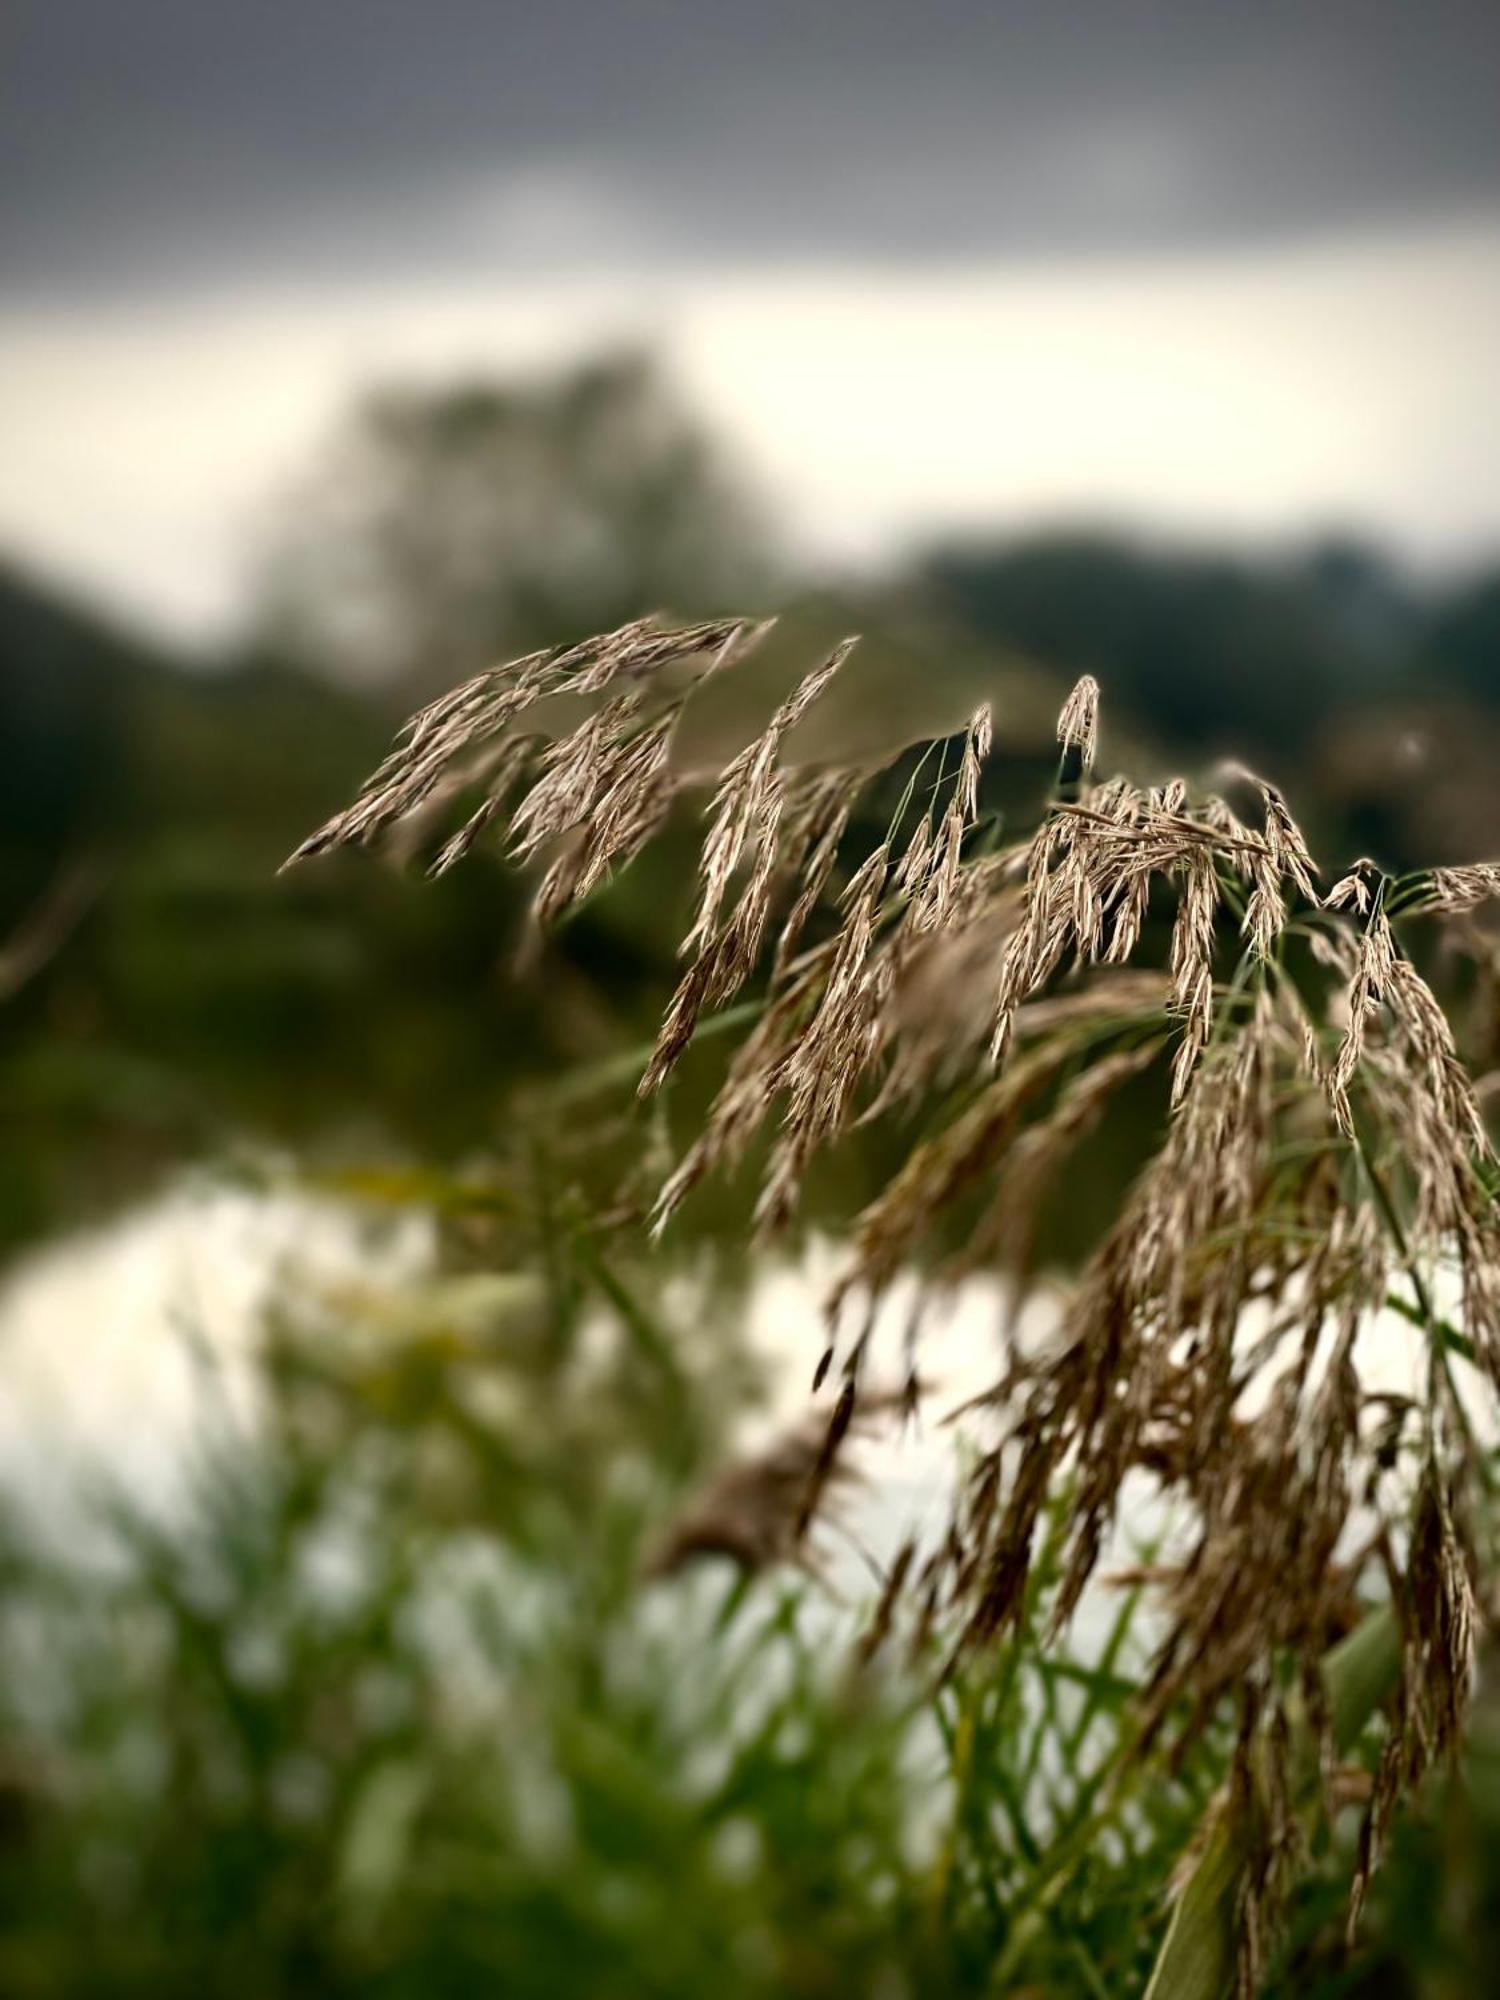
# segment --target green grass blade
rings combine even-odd
[[[1220,2000],[1233,1989],[1236,1959],[1235,1900],[1243,1853],[1242,1835],[1227,1820],[1220,1819],[1177,1902],[1147,1990],[1146,2000]],[[1394,1613],[1387,1606],[1373,1612],[1325,1658],[1324,1671],[1335,1739],[1341,1751],[1350,1747],[1391,1688],[1400,1666],[1400,1633]]]

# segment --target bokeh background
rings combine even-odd
[[[1500,16],[1485,0],[862,5],[330,0],[229,8],[178,0],[10,0],[0,24],[0,1219],[7,1693],[0,1701],[0,1842],[17,1858],[0,1893],[0,1987],[11,1993],[603,1992],[983,1990],[990,1949],[909,1918],[925,1816],[904,1721],[814,1727],[818,1644],[786,1664],[802,1598],[768,1595],[765,1630],[716,1652],[716,1594],[640,1609],[640,1551],[743,1418],[794,1418],[816,1348],[815,1240],[785,1267],[742,1268],[743,1204],[703,1201],[672,1258],[625,1271],[598,1231],[605,1182],[652,1172],[691,1112],[641,1121],[617,1087],[668,989],[686,896],[687,825],[539,955],[521,953],[524,887],[491,855],[441,883],[372,860],[276,877],[287,850],[348,795],[411,705],[485,664],[649,612],[780,611],[763,685],[844,630],[866,633],[857,688],[828,726],[896,743],[994,699],[999,797],[1034,795],[1061,690],[1085,670],[1104,684],[1109,756],[1161,773],[1243,756],[1295,795],[1324,860],[1414,865],[1500,853]],[[876,1141],[814,1200],[815,1231],[882,1162]],[[727,1774],[703,1777],[704,1731],[740,1744]],[[730,705],[696,725],[721,742],[745,721]]]

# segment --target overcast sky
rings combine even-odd
[[[225,616],[255,511],[355,387],[373,374],[532,361],[635,330],[659,340],[701,402],[820,546],[854,552],[927,527],[1102,510],[1183,531],[1276,533],[1339,517],[1389,533],[1421,555],[1463,557],[1500,538],[1493,355],[1500,350],[1500,6],[1493,0],[988,0],[687,0],[406,1],[4,0],[0,24],[0,538],[185,626]]]

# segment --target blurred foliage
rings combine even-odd
[[[1134,1667],[1138,1592],[1127,1594],[1094,1661],[1041,1645],[1037,1605],[1013,1648],[933,1690],[931,1669],[855,1661],[861,1611],[778,1574],[738,1578],[714,1562],[646,1587],[640,1554],[694,1482],[718,1462],[754,1384],[724,1320],[689,1344],[632,1275],[610,1262],[583,1214],[540,1194],[426,1180],[416,1192],[532,1248],[539,1273],[440,1280],[400,1295],[291,1300],[267,1328],[248,1429],[205,1361],[203,1444],[181,1504],[155,1517],[115,1494],[67,1555],[19,1514],[6,1529],[0,1633],[0,1989],[10,1995],[549,1994],[958,1994],[1021,1989],[1086,1994],[1139,1984],[1163,1910],[1162,1882],[1205,1805],[1214,1772],[1194,1766],[1122,1800],[1107,1790]]]
[[[279,655],[355,682],[396,687],[411,706],[497,658],[608,629],[661,608],[714,613],[758,601],[771,579],[762,525],[708,438],[685,416],[648,359],[627,352],[532,385],[506,386],[480,380],[445,387],[379,391],[362,404],[286,510],[284,527],[266,558],[260,618],[264,644]]]
[[[1355,1950],[1343,1936],[1345,1904],[1333,1872],[1325,1870],[1307,1884],[1297,1904],[1270,1991],[1289,1995],[1307,1992],[1352,2000],[1468,2000],[1488,1984],[1482,1968],[1493,1961],[1500,1938],[1500,1685],[1493,1631],[1480,1650],[1476,1693],[1469,1712],[1462,1758],[1430,1779],[1421,1798],[1397,1821],[1387,1859],[1376,1877]]]
[[[150,1511],[119,1491],[82,1499],[72,1525],[15,1506],[0,1522],[0,1990],[17,2000],[97,1996],[581,1995],[739,1996],[1108,1995],[1141,1991],[1168,1912],[1168,1887],[1212,1805],[1232,1746],[1217,1730],[1177,1765],[1125,1761],[1153,1630],[1139,1583],[1121,1589],[1086,1643],[1047,1633],[1047,1552],[1018,1629],[1002,1648],[944,1677],[942,1634],[910,1661],[897,1635],[863,1656],[877,1584],[846,1562],[834,1597],[784,1571],[747,1575],[716,1559],[649,1583],[643,1559],[674,1512],[731,1447],[758,1385],[728,1308],[674,1314],[604,1239],[573,1192],[542,1171],[487,1180],[367,1176],[368,1201],[437,1209],[460,1244],[474,1227],[487,1269],[454,1267],[399,1290],[288,1295],[269,1317],[246,1392],[201,1351],[202,1421],[181,1492]],[[1348,1962],[1340,1945],[1349,1829],[1326,1830],[1272,1992],[1444,1994],[1432,1967],[1470,1965],[1474,1925],[1493,1922],[1494,1749],[1483,1729],[1428,1818],[1406,1828],[1371,1917],[1372,1948]]]

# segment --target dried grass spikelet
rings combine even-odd
[[[1259,836],[1251,834],[1224,799],[1214,798],[1209,810],[1223,835],[1232,845],[1236,866],[1249,889],[1242,929],[1254,952],[1263,959],[1270,956],[1287,922],[1286,883],[1290,885],[1306,904],[1318,906],[1317,867],[1280,791],[1266,780],[1236,764],[1227,765],[1224,773],[1259,794],[1264,817]]]
[[[1172,1103],[1180,1105],[1203,1052],[1207,1048],[1213,1025],[1213,957],[1220,885],[1211,853],[1200,848],[1190,853],[1181,865],[1182,888],[1171,943],[1169,964],[1172,980],[1171,1005],[1184,1024],[1173,1072]]]
[[[484,795],[467,820],[448,838],[429,865],[428,874],[434,879],[441,878],[472,851],[477,841],[506,810],[511,794],[537,753],[539,738],[526,731],[507,737],[477,762],[472,771],[453,774],[445,787],[456,793],[465,789],[470,777],[481,786]]]
[[[1359,936],[1353,973],[1347,992],[1347,1029],[1336,1059],[1327,1077],[1330,1100],[1342,1131],[1353,1137],[1354,1125],[1348,1090],[1360,1066],[1369,1028],[1388,989],[1396,960],[1395,945],[1387,916],[1377,900],[1372,906]]]
[[[1500,1385],[1500,1222],[1493,1187],[1484,1174],[1494,1157],[1472,1082],[1458,1058],[1450,1024],[1430,989],[1408,961],[1398,957],[1390,968],[1387,1019],[1372,1093],[1385,1105],[1385,1119],[1403,1133],[1403,1148],[1413,1185],[1407,1244],[1414,1254],[1435,1262],[1456,1259],[1460,1278],[1463,1318],[1477,1358]]]
[[[953,1279],[998,1267],[1015,1280],[1011,1310],[1012,1324],[1024,1295],[1024,1283],[1031,1273],[1034,1239],[1041,1211],[1068,1161],[1104,1116],[1117,1093],[1158,1059],[1164,1037],[1150,1034],[1136,1046],[1120,1048],[1098,1057],[1069,1081],[1059,1093],[1049,1113],[1017,1133],[999,1161],[992,1192],[980,1220],[947,1270]]]
[[[991,1060],[999,1064],[1009,1049],[1017,1012],[1027,997],[1042,987],[1061,966],[1071,943],[1080,942],[1086,953],[1093,940],[1094,907],[1091,903],[1087,867],[1076,854],[1073,822],[1054,818],[1039,828],[1030,848],[1021,922],[1014,928],[1000,962],[990,1048]]]
[[[845,918],[830,955],[826,983],[807,1024],[780,1064],[777,1083],[786,1100],[768,1174],[757,1205],[757,1224],[772,1230],[790,1215],[804,1170],[817,1146],[832,1137],[848,1113],[858,1081],[877,1050],[882,1030],[882,1009],[892,979],[890,961],[871,952],[890,863],[889,846],[882,846],[869,856],[852,877],[843,899]]]
[[[1017,1007],[1067,960],[1126,962],[1140,941],[1153,876],[1175,876],[1180,882],[1178,927],[1173,948],[1174,1003],[1185,1024],[1174,1081],[1178,1103],[1211,1032],[1213,1009],[1212,953],[1222,865],[1236,871],[1250,886],[1244,929],[1258,955],[1267,958],[1286,921],[1285,879],[1307,901],[1317,904],[1316,870],[1302,836],[1276,787],[1251,777],[1264,805],[1265,827],[1258,835],[1245,827],[1222,799],[1210,798],[1194,811],[1181,781],[1142,794],[1120,779],[1094,787],[1081,797],[1062,801],[1039,828],[1031,849],[1025,923],[1017,928],[1001,966],[992,1040],[993,1059],[1003,1059]],[[1093,743],[1097,729],[1098,690],[1073,695],[1058,726],[1061,738]]]
[[[707,1127],[663,1192],[657,1223],[665,1219],[727,1134],[739,1132],[746,1107],[779,1108],[779,1130],[757,1210],[759,1227],[774,1231],[791,1215],[808,1162],[852,1117],[858,1087],[883,1058],[895,1020],[893,997],[915,963],[937,951],[939,940],[976,910],[975,895],[988,896],[1004,872],[991,857],[970,864],[963,854],[963,841],[977,814],[980,769],[991,740],[989,710],[977,710],[965,729],[957,774],[941,813],[937,808],[937,788],[898,856],[893,833],[857,866],[839,896],[840,928],[804,965],[790,951],[810,911],[809,883],[825,880],[858,785],[846,774],[817,780],[815,803],[792,846],[808,854],[808,875],[784,925],[772,971],[772,1016],[784,1034],[760,1043],[765,1059],[758,1072],[736,1066]],[[719,1003],[731,988],[719,974],[714,945],[700,956],[675,995],[642,1090],[654,1088],[683,1048],[704,1005]],[[911,1088],[922,1061],[909,1049],[890,1068],[886,1084],[893,1091]],[[749,971],[757,952],[734,947],[727,979],[737,982]],[[795,1007],[782,1007],[778,995],[790,984],[801,997]]]
[[[1077,750],[1084,774],[1091,771],[1097,758],[1100,691],[1098,681],[1091,675],[1084,675],[1076,683],[1059,716],[1057,727],[1057,740],[1064,750]]]
[[[1173,1581],[1168,1599],[1173,1619],[1159,1652],[1142,1708],[1147,1737],[1164,1727],[1174,1708],[1190,1696],[1195,1717],[1204,1717],[1284,1649],[1301,1666],[1300,1698],[1317,1721],[1323,1696],[1315,1665],[1348,1621],[1349,1577],[1337,1554],[1351,1515],[1360,1441],[1361,1401],[1352,1348],[1362,1317],[1377,1301],[1385,1266],[1370,1256],[1375,1236],[1368,1217],[1332,1229],[1322,1270],[1310,1275],[1307,1300],[1285,1322],[1293,1356],[1258,1414],[1226,1419],[1218,1463],[1205,1460],[1188,1469],[1201,1520],[1195,1544]]]
[[[1313,906],[1318,903],[1317,869],[1304,836],[1292,816],[1281,792],[1266,780],[1249,774],[1261,796],[1265,811],[1264,834],[1272,860],[1281,874],[1291,881],[1304,899]]]
[[[793,857],[787,871],[797,882],[796,898],[779,928],[772,979],[778,986],[787,975],[808,922],[825,894],[856,799],[866,783],[867,773],[836,771],[816,777],[807,785],[800,808],[788,832],[787,845]]]
[[[762,734],[733,759],[720,780],[700,864],[701,893],[697,917],[683,944],[684,954],[701,948],[714,933],[719,907],[745,843],[754,834],[765,834],[767,816],[782,793],[777,760],[783,741],[821,695],[858,642],[848,637],[806,675],[773,715]]]
[[[910,899],[906,920],[909,930],[920,933],[941,929],[955,912],[964,838],[978,817],[980,777],[993,740],[992,712],[987,702],[975,711],[965,732],[959,772],[936,835],[924,852],[925,866],[915,870],[903,886]]]
[[[1324,908],[1329,911],[1347,910],[1363,918],[1370,915],[1381,880],[1381,872],[1376,864],[1367,858],[1361,858],[1352,869],[1337,881],[1324,899]]]
[[[1058,1025],[1057,1015],[1037,1011],[1047,1031],[1030,1038],[1033,1021],[1023,1009],[1018,1032],[1024,1047],[1008,1067],[990,1080],[958,1118],[912,1149],[900,1171],[855,1221],[849,1266],[828,1303],[832,1319],[856,1289],[877,1297],[931,1237],[937,1223],[968,1194],[985,1189],[998,1169],[1003,1174],[995,1200],[1016,1185],[1007,1172],[1028,1131],[1023,1122],[1030,1107],[1105,1029],[1112,1038],[1140,1032],[1141,1017],[1123,1009],[1115,978],[1073,999],[1072,1032]],[[1156,1054],[1160,1036],[1148,1039],[1144,1049],[1126,1049],[1100,1059],[1067,1086],[1049,1119],[1028,1129],[1055,1152],[1063,1151],[1110,1094]],[[952,1274],[980,1266],[994,1222],[982,1221],[955,1262]],[[1043,1193],[1040,1178],[1005,1202],[1005,1211],[1019,1219],[1021,1204]],[[1152,981],[1145,1002],[1147,1021],[1160,1019],[1160,987]]]
[[[1018,1126],[1027,1101],[1067,1059],[1066,1047],[1045,1043],[996,1076],[958,1119],[912,1151],[900,1171],[855,1224],[852,1263],[829,1304],[832,1318],[857,1285],[877,1296],[926,1239],[936,1218],[949,1210],[960,1196],[992,1171]]]
[[[821,883],[830,871],[855,792],[847,773],[813,778],[791,792],[777,761],[785,738],[823,693],[857,643],[846,638],[800,681],[773,715],[762,734],[733,759],[720,780],[700,858],[700,896],[697,915],[681,949],[693,959],[672,998],[639,1089],[642,1097],[656,1092],[690,1042],[704,1011],[725,1004],[759,963],[777,877],[808,875]],[[719,914],[734,872],[748,843],[755,847],[756,860],[728,918]],[[799,928],[812,907],[800,899],[788,921]]]
[[[1392,1595],[1400,1617],[1402,1636],[1402,1671],[1370,1799],[1362,1823],[1358,1861],[1349,1904],[1348,1930],[1351,1941],[1397,1805],[1412,1792],[1430,1766],[1456,1747],[1473,1676],[1476,1616],[1471,1572],[1474,1559],[1458,1531],[1453,1503],[1438,1469],[1429,1463],[1418,1492],[1406,1570],[1392,1575]]]
[[[1020,912],[1020,888],[1012,878],[1025,851],[1013,849],[989,858],[989,865],[964,870],[946,920],[925,935],[909,931],[896,954],[887,1012],[888,1029],[880,1094],[866,1117],[904,1102],[920,1102],[929,1091],[959,1084],[973,1073],[988,1043],[991,1027],[990,993],[996,961]]]
[[[728,1074],[699,1133],[662,1188],[653,1214],[653,1231],[659,1234],[689,1191],[709,1173],[737,1162],[774,1107],[784,1062],[819,992],[832,946],[825,946],[802,966],[797,976],[786,982],[732,1058]]]

